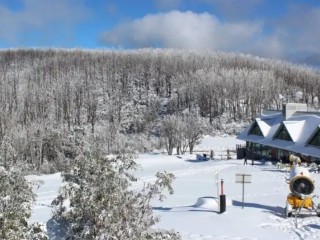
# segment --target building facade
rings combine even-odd
[[[288,103],[283,106],[283,111],[266,111],[262,113],[260,117],[256,118],[247,128],[243,130],[237,138],[246,141],[246,154],[249,159],[257,159],[278,160],[287,161],[290,154],[298,155],[305,162],[320,161],[320,113],[307,111],[307,104]]]

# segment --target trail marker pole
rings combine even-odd
[[[219,198],[219,176],[218,171],[215,171],[215,180],[217,188],[217,198]]]
[[[242,189],[242,208],[244,208],[244,188],[245,190],[244,185],[245,187],[244,181],[245,175],[242,175],[243,178],[242,183],[243,188]]]
[[[251,174],[238,173],[240,174],[236,174],[236,183],[242,183],[242,208],[244,208],[244,192],[245,186],[244,188],[245,183],[251,183]]]
[[[220,213],[222,213],[226,211],[226,196],[224,194],[224,190],[223,186],[224,182],[222,178],[221,180],[221,188],[220,203]]]

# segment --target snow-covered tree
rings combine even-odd
[[[69,222],[70,230],[68,234],[69,239],[122,239],[139,240],[156,239],[160,240],[171,239],[180,239],[179,235],[175,232],[161,231],[157,231],[151,228],[158,221],[158,217],[154,216],[150,202],[153,198],[157,197],[161,200],[165,196],[161,193],[164,189],[168,189],[170,193],[173,193],[171,183],[174,178],[173,174],[163,173],[158,173],[156,182],[145,185],[141,192],[130,188],[132,182],[136,180],[128,171],[134,170],[136,165],[132,158],[127,155],[117,155],[119,156],[97,157],[78,157],[72,170],[63,175],[64,185],[59,196],[55,202],[57,206],[55,214],[56,218]]]
[[[205,129],[205,125],[200,118],[192,114],[183,114],[181,115],[173,115],[164,117],[159,130],[161,139],[164,144],[167,151],[169,155],[172,155],[174,146],[177,148],[177,154],[184,154],[188,148],[191,154],[195,145],[201,138],[203,134]]]
[[[164,144],[167,151],[169,155],[172,155],[174,147],[178,147],[176,146],[179,145],[180,138],[179,140],[179,125],[181,124],[180,120],[177,116],[173,115],[168,115],[170,116],[165,116],[161,123],[160,129],[159,130],[161,139]]]
[[[35,196],[32,190],[32,186],[25,179],[18,168],[12,167],[9,169],[0,166],[0,239],[18,240],[23,239],[30,240],[35,239],[44,240],[48,239],[44,229],[41,224],[28,225],[28,220],[31,214],[31,207],[35,200]]]
[[[198,117],[193,115],[186,115],[184,119],[185,125],[187,126],[185,130],[185,134],[184,135],[189,148],[190,154],[192,154],[195,145],[198,144],[203,135],[205,131],[205,125],[202,120]]]

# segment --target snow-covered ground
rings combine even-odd
[[[234,154],[232,160],[221,159],[221,155],[228,149],[234,150],[236,144],[244,143],[232,137],[205,137],[200,145],[196,149],[207,149],[214,150],[216,156],[215,160],[203,161],[196,160],[196,155],[168,156],[161,152],[156,152],[140,155],[137,161],[142,167],[136,173],[140,180],[134,187],[139,188],[145,182],[154,180],[154,174],[158,171],[166,171],[174,173],[176,177],[173,186],[175,193],[167,197],[163,202],[152,201],[154,212],[161,217],[161,221],[155,226],[158,228],[173,229],[179,232],[185,240],[234,239],[320,239],[320,218],[305,211],[297,220],[298,225],[296,228],[294,218],[285,218],[283,213],[289,188],[285,180],[289,173],[284,169],[279,169],[274,165],[264,164],[258,161],[253,167],[248,159],[248,165],[243,165],[243,160],[236,160]],[[37,190],[38,198],[30,222],[41,221],[45,223],[50,219],[50,203],[57,193],[58,186],[61,182],[59,174],[36,177],[44,180],[44,184]],[[217,178],[219,186],[222,178],[224,182],[224,192],[227,198],[226,212],[220,214],[217,202]],[[246,173],[251,174],[252,183],[245,184],[244,208],[242,208],[242,184],[234,182],[236,173]],[[315,181],[315,194],[320,194],[320,174],[314,173],[312,175]],[[315,198],[313,202],[318,203],[320,199]],[[36,178],[31,176],[28,178]]]

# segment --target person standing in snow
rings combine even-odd
[[[247,151],[248,150],[244,149],[244,165],[247,165]]]

